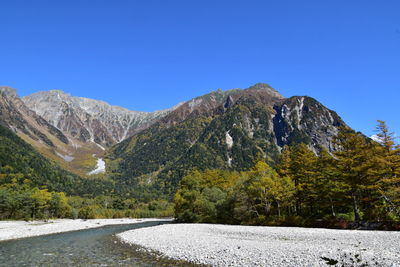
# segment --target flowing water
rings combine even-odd
[[[3,267],[41,266],[39,267],[52,266],[70,267],[103,266],[121,267],[134,266],[142,267],[157,266],[188,266],[188,263],[177,262],[160,257],[154,254],[140,252],[140,248],[123,244],[115,237],[115,234],[129,230],[145,227],[150,227],[170,222],[163,222],[157,221],[126,225],[116,225],[51,235],[26,238],[17,240],[5,241],[0,242],[0,266]]]

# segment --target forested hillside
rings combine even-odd
[[[85,180],[64,170],[54,163],[49,161],[33,149],[33,147],[25,142],[10,130],[0,125],[0,166],[1,184],[11,183],[13,181],[19,182],[19,183],[28,182],[33,186],[39,187],[45,187],[50,190],[63,191],[69,194],[94,194],[89,183],[85,183]]]

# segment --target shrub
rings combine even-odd
[[[97,216],[97,211],[96,213],[98,207],[96,206],[92,206],[86,206],[79,210],[78,217],[84,219],[95,219]]]

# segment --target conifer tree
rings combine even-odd
[[[295,197],[296,204],[295,205],[295,210],[297,215],[303,215],[303,204],[307,204],[311,211],[313,209],[314,201],[312,189],[315,181],[315,172],[316,160],[317,158],[315,154],[310,150],[306,144],[300,143],[290,148],[287,153],[289,154],[289,159],[285,159],[288,155],[283,153],[283,157],[281,161],[280,171],[281,175],[287,176],[291,178],[295,185],[296,190]]]
[[[277,172],[278,172],[280,176],[291,176],[291,167],[290,169],[291,163],[291,147],[287,146],[284,146],[280,155],[279,160],[277,167]]]
[[[370,146],[367,142],[365,137],[351,129],[343,126],[334,140],[337,150],[334,155],[336,159],[336,176],[338,181],[342,182],[343,190],[347,191],[347,195],[351,200],[355,221],[360,221],[361,217],[360,213],[362,195],[363,191],[371,184],[369,173],[370,167],[370,153],[371,151]]]
[[[390,132],[388,127],[384,121],[378,120],[378,124],[376,128],[378,140],[379,140],[377,144],[375,144],[375,151],[374,156],[376,165],[371,174],[378,176],[377,191],[388,207],[389,212],[394,214],[400,217],[400,146],[396,145],[394,133]]]
[[[343,185],[340,180],[336,179],[335,174],[335,160],[329,152],[325,149],[321,149],[317,162],[316,167],[316,177],[313,191],[316,195],[316,202],[322,209],[324,215],[324,210],[329,210],[332,217],[336,217],[336,211],[335,207],[340,205],[342,200],[343,190]]]

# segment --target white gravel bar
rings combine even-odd
[[[133,224],[152,221],[165,221],[165,219],[157,219],[153,218],[147,219],[132,219],[125,218],[121,219],[92,219],[86,220],[78,219],[74,220],[70,219],[62,219],[43,221],[32,221],[28,222],[22,221],[0,221],[0,241],[36,236],[58,233],[100,227],[108,225],[129,224]]]
[[[361,263],[367,263],[371,266],[400,266],[400,232],[380,231],[340,230],[308,228],[287,227],[238,226],[203,224],[169,224],[146,228],[136,229],[116,235],[124,242],[137,245],[150,252],[156,252],[173,259],[214,266],[327,266],[325,261],[321,257],[339,260],[340,266],[345,262],[351,266],[361,266]],[[358,253],[361,258],[361,262],[357,264],[351,264],[351,258],[355,260]]]

